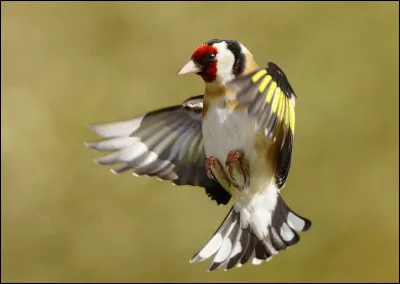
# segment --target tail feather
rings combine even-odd
[[[288,207],[288,206],[280,196],[278,196],[279,200],[279,203],[282,205],[277,208],[280,208],[281,212],[286,220],[290,228],[298,232],[302,231],[306,231],[311,227],[312,223],[311,221],[297,214]]]
[[[228,258],[231,252],[232,248],[232,230],[235,228],[240,228],[240,225],[236,219],[235,221],[231,223],[219,249],[214,259],[209,268],[209,272],[216,269],[222,265]]]
[[[214,234],[212,238],[208,241],[206,245],[194,255],[190,261],[192,263],[197,263],[203,261],[207,259],[216,253],[220,248],[222,244],[225,235],[226,235],[227,231],[232,223],[234,222],[236,217],[239,214],[235,212],[234,211],[232,207],[231,209],[220,226]]]
[[[214,270],[222,266],[227,264],[230,260],[231,256],[232,256],[241,252],[240,247],[237,246],[240,245],[239,239],[241,235],[240,219],[237,216],[236,222],[235,222],[233,227],[229,234],[225,237],[226,241],[229,245],[229,250],[227,250],[223,259],[218,260],[217,255],[215,258],[213,262],[209,268],[210,271]]]
[[[271,257],[272,257],[273,253],[271,249],[263,242],[257,242],[255,249],[255,258],[259,260],[265,260]]]
[[[269,235],[268,234],[264,240],[263,239],[263,244],[266,249],[268,253],[268,257],[265,259],[268,261],[272,259],[272,257],[278,253],[278,250],[272,245],[271,236]]]
[[[240,260],[240,264],[243,265],[248,262],[249,259],[252,258],[254,251],[254,249],[258,241],[256,236],[252,233],[251,232],[249,242],[247,248],[244,248],[244,253],[241,259]]]
[[[238,239],[235,241],[235,245],[228,260],[226,265],[225,270],[231,269],[233,267],[239,262],[243,255],[246,249],[242,249],[247,247],[250,239],[250,232],[247,230],[242,230],[239,225],[238,228],[238,233],[236,237]]]
[[[200,250],[191,258],[191,263],[195,263],[200,262],[212,257],[215,253],[215,256],[208,270],[212,271],[224,265],[224,270],[228,270],[236,266],[240,267],[251,260],[253,265],[261,264],[264,260],[269,261],[275,255],[289,247],[299,242],[300,238],[297,232],[308,230],[311,225],[311,221],[299,215],[292,211],[278,194],[277,204],[272,215],[271,223],[268,227],[268,235],[262,240],[258,239],[256,235],[251,231],[249,226],[242,228],[241,223],[240,213],[235,211],[233,206],[222,223],[212,237],[201,250]]]

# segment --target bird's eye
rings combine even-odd
[[[212,53],[207,56],[207,61],[210,62],[214,61],[216,57],[216,54]]]
[[[216,57],[216,54],[212,53],[209,54],[203,57],[202,64],[202,65],[206,65],[210,63],[211,62],[215,61]]]

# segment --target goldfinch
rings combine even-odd
[[[191,259],[192,264],[214,257],[209,268],[210,272],[222,266],[225,270],[241,266],[250,261],[256,265],[269,260],[276,254],[299,241],[298,232],[307,230],[311,225],[311,221],[293,212],[281,197],[280,191],[284,186],[290,169],[295,125],[295,94],[285,74],[276,64],[269,62],[266,67],[258,67],[252,55],[244,45],[234,40],[223,40],[213,39],[197,47],[193,53],[189,62],[179,71],[179,75],[192,73],[200,75],[205,83],[205,94],[191,97],[181,104],[153,111],[129,120],[88,126],[104,140],[85,144],[90,148],[112,152],[94,161],[101,165],[121,164],[111,172],[120,173],[130,170],[137,176],[145,175],[171,181],[177,185],[187,185],[203,187],[208,196],[219,204],[227,204],[233,198],[233,205],[220,226],[209,240]]]

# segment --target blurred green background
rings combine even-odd
[[[115,282],[154,281],[165,282],[280,281],[399,281],[398,125],[399,83],[398,33],[399,3],[366,2],[362,3],[172,2],[67,3],[43,2],[1,2],[1,66],[2,70],[1,133],[2,152],[1,159],[2,281],[108,281]],[[153,179],[111,174],[106,167],[97,166],[92,160],[101,154],[84,147],[83,142],[97,140],[97,136],[86,128],[87,124],[126,119],[154,109],[180,103],[189,96],[201,93],[204,85],[198,76],[176,77],[177,73],[198,45],[212,38],[236,39],[245,44],[261,65],[273,61],[283,68],[298,96],[294,155],[292,169],[283,196],[293,209],[313,221],[313,228],[301,235],[301,242],[261,266],[248,265],[228,272],[206,272],[209,263],[189,264],[190,257],[205,243],[222,221],[230,207],[219,207],[205,195],[202,188],[179,187]]]

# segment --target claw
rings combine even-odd
[[[208,157],[207,159],[206,157],[205,166],[207,176],[211,179],[214,179],[215,181],[215,178],[211,170],[212,165],[216,163],[214,162],[218,162],[216,158],[214,157]]]
[[[211,156],[206,159],[205,164],[206,172],[207,176],[211,179],[217,180],[225,189],[228,189],[230,186],[229,178],[227,176],[223,168],[219,162],[215,157]]]
[[[226,164],[233,185],[236,187],[240,190],[242,190],[249,185],[248,170],[248,166],[243,152],[239,151],[230,151],[227,157]]]

